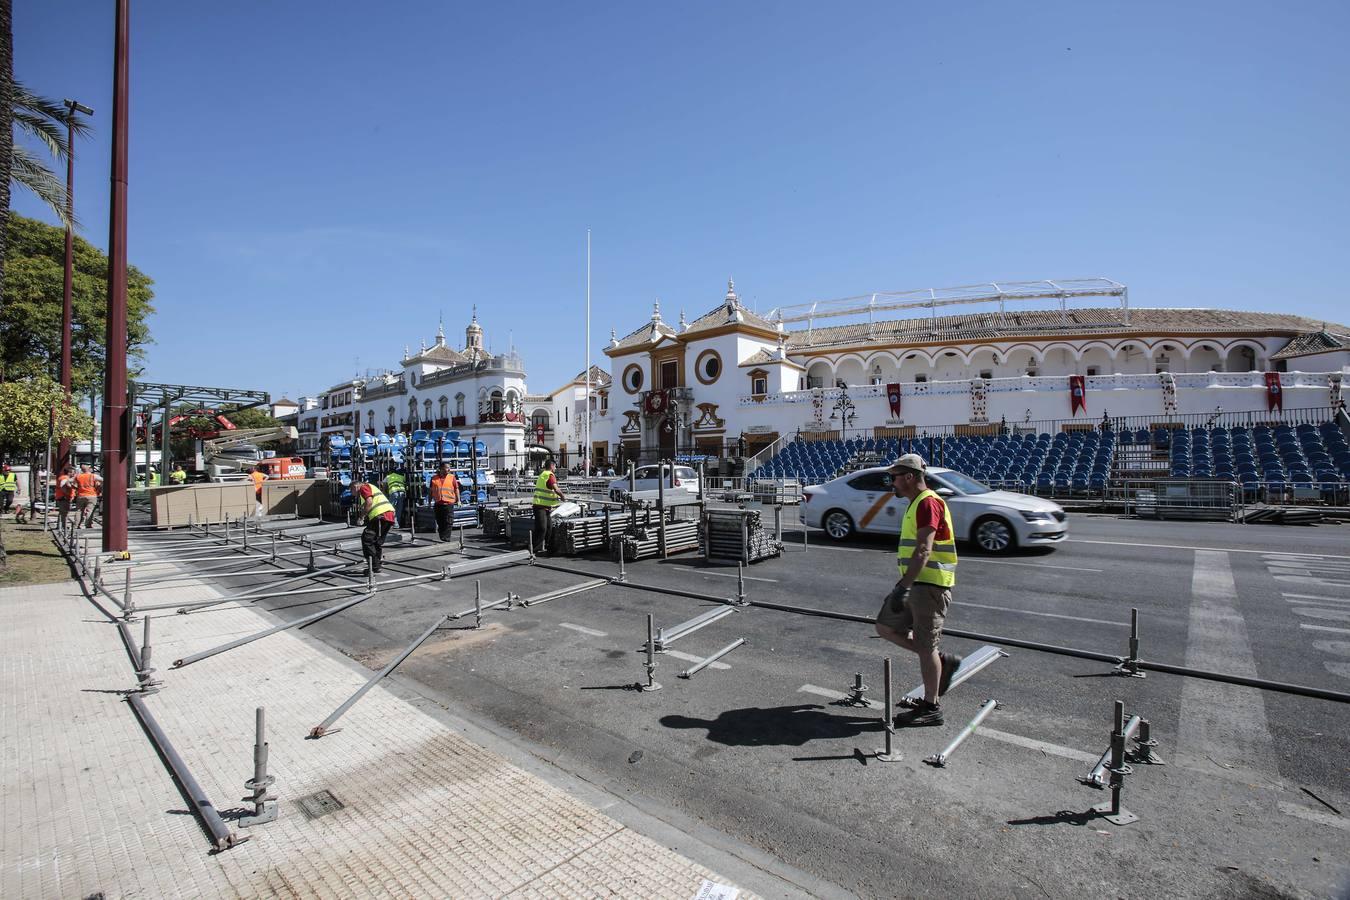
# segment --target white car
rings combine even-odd
[[[665,492],[685,492],[695,495],[699,493],[698,475],[692,467],[678,465],[674,466],[674,483],[670,482],[670,465],[659,466],[661,475],[665,478]],[[635,471],[635,491],[640,493],[647,491],[654,492],[658,490],[658,466],[654,465],[638,466]],[[626,476],[611,481],[608,486],[608,492],[611,499],[616,501],[629,491],[629,481]]]
[[[1021,546],[1050,546],[1067,538],[1066,512],[1055,502],[1020,493],[993,489],[954,470],[931,466],[927,471],[927,485],[947,502],[958,541],[970,541],[986,552],[1003,553]],[[805,524],[821,528],[833,540],[842,540],[858,532],[898,535],[908,501],[894,495],[885,467],[855,471],[820,485],[808,486],[803,491]]]

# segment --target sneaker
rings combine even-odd
[[[945,695],[950,687],[952,678],[964,659],[959,654],[940,654],[941,672],[938,692],[939,696]]]
[[[931,704],[919,699],[917,707],[895,716],[894,725],[900,727],[940,726],[944,724],[944,719],[941,707],[937,704]]]

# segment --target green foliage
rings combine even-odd
[[[29,218],[12,214],[8,224],[5,269],[5,302],[0,308],[0,376],[7,380],[46,375],[56,379],[59,375],[64,266],[64,230]],[[72,353],[72,390],[76,396],[88,394],[102,383],[103,372],[108,258],[94,246],[76,235],[74,242]],[[152,311],[152,280],[134,267],[128,267],[128,352],[133,378],[136,373],[135,361],[143,357],[143,349],[150,341],[146,320]]]
[[[92,419],[74,403],[67,403],[65,395],[59,384],[44,375],[0,384],[0,451],[9,456],[25,456],[45,447],[54,410],[56,423],[51,439],[58,441],[64,438],[75,440],[88,436],[92,427]]]
[[[82,136],[88,133],[88,125],[79,114],[72,115],[63,104],[34,93],[18,82],[13,82],[10,87],[12,108],[11,153],[9,180],[27,188],[46,204],[66,224],[79,224],[67,222],[67,205],[66,186],[41,160],[27,149],[13,141],[13,132],[18,131],[40,143],[59,161],[65,161],[68,118],[75,135]]]

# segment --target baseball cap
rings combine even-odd
[[[898,474],[906,472],[916,472],[921,474],[926,471],[926,463],[920,455],[911,453],[900,456],[887,470],[887,474]]]

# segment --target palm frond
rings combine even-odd
[[[78,229],[78,221],[73,221],[66,216],[66,188],[51,171],[27,149],[15,143],[12,149],[12,158],[11,181],[28,189],[53,210],[64,224]]]
[[[59,159],[63,159],[65,150],[65,129],[67,122],[68,110],[63,104],[35,93],[16,81],[13,85],[13,112],[15,124],[45,144],[53,155]],[[75,135],[84,137],[89,131],[89,125],[77,113],[74,118],[73,129]]]

